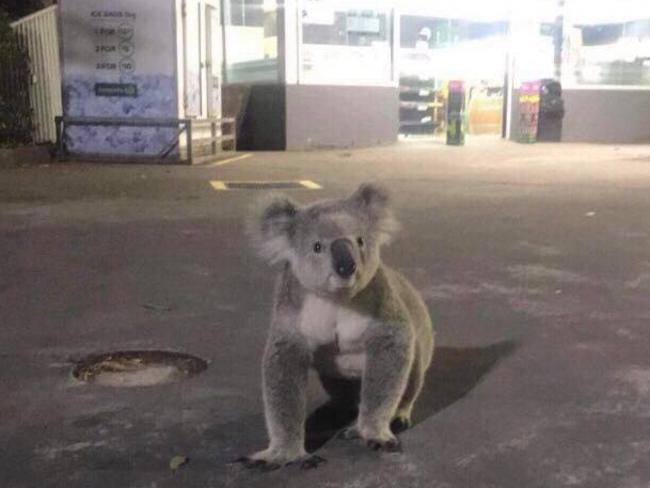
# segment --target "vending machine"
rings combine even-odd
[[[527,143],[535,143],[537,139],[540,99],[540,80],[523,82],[519,91],[519,127],[518,142]]]

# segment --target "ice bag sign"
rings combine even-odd
[[[59,0],[62,43],[64,116],[119,118],[178,118],[175,71],[176,67],[175,0]],[[66,143],[69,150],[76,153],[138,155],[156,155],[169,146],[176,130],[167,128],[109,127],[99,126],[71,126],[66,129]]]
[[[94,35],[94,52],[96,59],[96,69],[109,71],[113,70],[130,74],[135,72],[135,63],[132,57],[136,51],[133,39],[135,35],[135,25],[137,17],[137,12],[130,10],[92,10],[89,21]]]

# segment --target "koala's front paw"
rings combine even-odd
[[[366,445],[368,447],[373,450],[380,450],[388,452],[401,452],[401,442],[388,430],[381,431],[383,430],[365,428],[355,425],[347,428],[339,434],[339,438],[346,439],[362,439]]]
[[[299,464],[301,469],[312,469],[316,468],[321,464],[328,461],[320,456],[312,455],[308,455],[303,451],[297,454],[291,454],[288,452],[275,449],[266,449],[266,450],[258,452],[250,456],[238,458],[232,462],[241,463],[248,469],[255,469],[266,472],[275,470],[287,465]]]
[[[234,463],[241,463],[245,468],[250,469],[257,469],[261,471],[272,471],[280,468],[282,464],[274,462],[269,459],[261,458],[256,458],[259,453],[251,456],[244,456],[236,459],[231,462]]]
[[[389,452],[401,452],[401,443],[397,438],[393,438],[385,441],[373,439],[366,441],[366,446],[373,450],[379,450]]]
[[[394,434],[398,434],[410,428],[411,426],[411,422],[410,417],[403,416],[398,414],[392,421],[390,426],[391,430]]]
[[[300,469],[313,469],[318,468],[320,464],[328,462],[326,461],[328,460],[317,455],[307,455],[300,463]]]

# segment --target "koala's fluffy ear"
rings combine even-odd
[[[390,195],[387,189],[380,185],[372,183],[364,183],[349,197],[352,204],[366,216],[368,223],[370,232],[376,235],[380,243],[389,243],[394,235],[399,229],[399,224],[395,218],[391,209],[390,200]]]
[[[285,195],[272,195],[259,202],[253,218],[249,225],[249,233],[260,256],[273,263],[289,259],[291,248],[290,238],[294,230],[296,216],[299,210],[298,204]]]

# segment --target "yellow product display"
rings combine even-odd
[[[499,134],[501,131],[503,111],[503,97],[484,97],[478,96],[470,99],[468,106],[468,133],[473,134]]]

